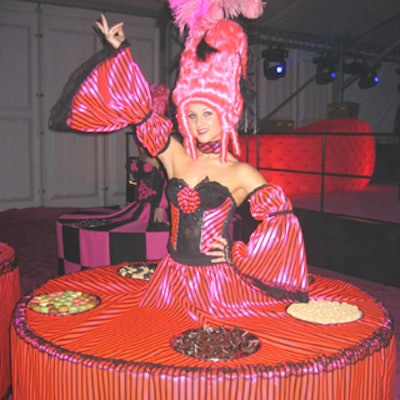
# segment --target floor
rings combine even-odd
[[[322,210],[325,212],[388,222],[400,223],[400,184],[391,183],[389,184],[370,184],[361,190],[344,192],[327,193],[324,198]],[[296,195],[291,197],[294,207],[320,211],[321,209],[321,197],[318,193],[317,195]]]

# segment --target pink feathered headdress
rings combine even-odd
[[[180,70],[176,87],[173,92],[172,99],[177,108],[177,118],[179,129],[183,136],[185,149],[192,158],[197,159],[196,143],[189,129],[187,111],[189,103],[201,103],[217,111],[222,131],[221,136],[221,161],[226,161],[228,151],[232,151],[237,157],[240,153],[236,126],[241,117],[243,108],[243,100],[240,89],[240,80],[246,78],[247,54],[247,37],[240,25],[225,18],[236,16],[240,13],[250,18],[256,18],[262,14],[262,0],[169,0],[176,23],[182,32],[186,25],[189,29],[189,33],[181,59]]]
[[[218,21],[222,19],[234,18],[241,14],[245,17],[251,19],[255,19],[262,15],[263,11],[263,4],[262,0],[169,0],[169,4],[173,14],[175,23],[182,34],[185,27],[188,27],[191,34],[195,30],[205,30]]]
[[[187,112],[188,104],[193,103],[201,103],[217,111],[222,131],[221,144],[221,160],[226,162],[226,156],[230,146],[235,156],[240,154],[237,135],[236,126],[240,119],[243,108],[243,100],[240,90],[240,79],[246,77],[247,53],[247,38],[241,27],[237,23],[227,20],[221,20],[208,30],[204,38],[200,37],[190,37],[187,42],[181,58],[180,72],[176,87],[173,92],[172,98],[177,108],[177,119],[180,131],[184,138],[184,145],[188,154],[196,160],[197,153],[194,139],[190,131]],[[198,48],[204,43],[217,51],[207,54],[205,61],[198,57]]]

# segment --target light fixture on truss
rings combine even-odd
[[[266,79],[271,80],[276,80],[285,76],[286,72],[287,64],[286,59],[288,56],[288,51],[279,47],[270,47],[261,53],[264,60],[264,65],[263,63],[264,71],[264,75]]]
[[[318,85],[323,85],[328,84],[332,82],[336,79],[337,75],[337,62],[335,58],[331,56],[321,56],[313,58],[313,63],[317,65],[316,75],[315,80]]]

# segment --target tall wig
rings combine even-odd
[[[247,55],[247,38],[241,26],[231,20],[221,19],[204,32],[193,32],[188,38],[181,59],[179,76],[172,97],[177,109],[177,118],[179,129],[183,136],[185,149],[193,159],[197,159],[196,143],[190,131],[188,119],[188,106],[192,103],[201,103],[215,110],[218,116],[221,127],[221,161],[226,162],[227,152],[232,151],[237,157],[240,153],[236,126],[242,114],[243,106],[243,100],[240,90],[240,79],[246,77]]]

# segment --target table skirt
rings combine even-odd
[[[10,327],[12,319],[12,312],[20,297],[20,282],[19,269],[16,261],[14,249],[8,245],[0,242],[0,400],[8,393],[11,382],[10,338]]]
[[[396,354],[392,320],[386,309],[366,293],[348,283],[313,275],[310,286],[310,298],[343,301],[356,305],[363,311],[363,317],[355,322],[344,324],[319,325],[299,320],[286,313],[287,305],[278,303],[269,306],[269,317],[245,317],[223,322],[229,326],[246,327],[248,332],[257,334],[261,343],[260,350],[246,357],[227,361],[205,361],[183,355],[173,350],[169,342],[173,336],[186,330],[199,327],[188,317],[178,316],[167,309],[144,309],[138,306],[138,294],[148,282],[122,277],[117,272],[119,266],[92,269],[71,274],[49,281],[33,293],[37,295],[62,290],[72,290],[88,292],[101,298],[100,304],[92,310],[78,314],[59,316],[46,315],[35,312],[26,306],[32,295],[21,298],[14,312],[12,334],[13,362],[13,400],[39,399],[44,400],[144,399],[148,400],[259,399],[286,400],[290,399],[313,400],[391,400],[394,392],[395,364]]]

